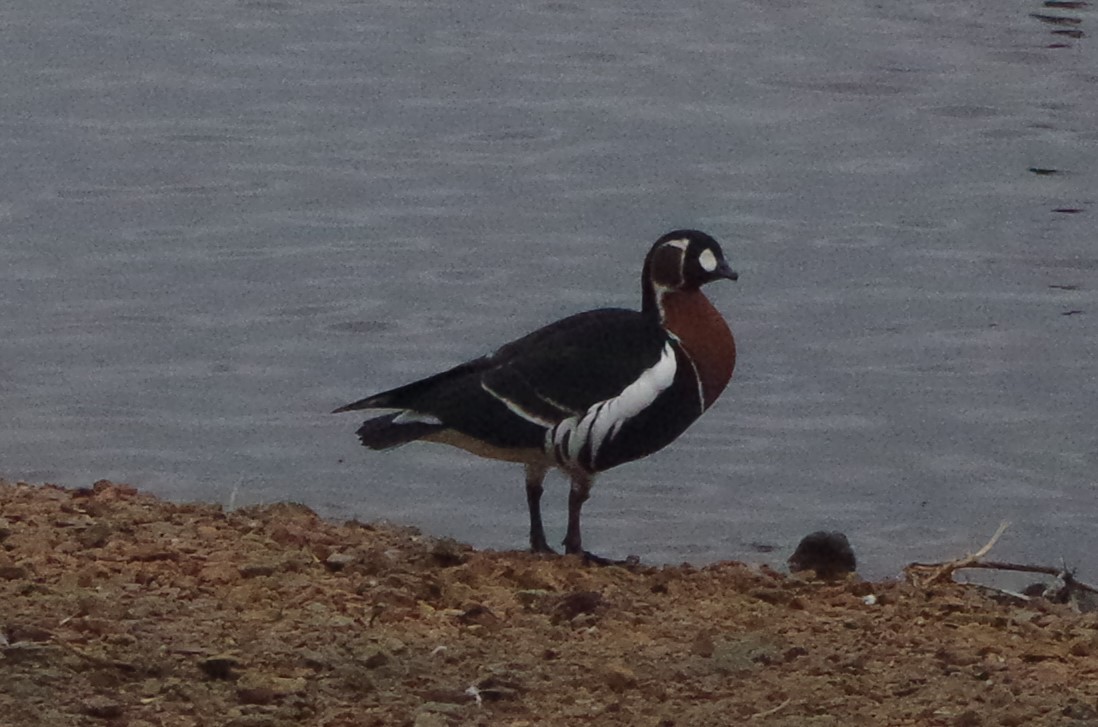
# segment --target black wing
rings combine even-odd
[[[549,325],[504,346],[490,354],[429,377],[343,406],[336,412],[377,408],[402,409],[402,413],[371,420],[359,431],[365,445],[379,448],[395,446],[448,428],[500,448],[542,448],[546,430],[564,418],[585,411],[594,404],[616,396],[658,361],[667,338],[657,322],[638,312],[624,309],[602,309],[578,314]]]
[[[658,323],[635,311],[623,309],[602,309],[575,315],[545,327],[499,349],[492,357],[494,365],[482,373],[482,383],[498,396],[516,407],[533,412],[545,411],[552,423],[585,411],[594,404],[616,396],[659,360],[667,337]]]

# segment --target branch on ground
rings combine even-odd
[[[1056,602],[1066,603],[1073,601],[1073,596],[1084,594],[1098,594],[1098,588],[1077,580],[1073,572],[1065,567],[1058,567],[983,560],[1010,525],[1004,521],[986,544],[976,552],[950,561],[935,563],[911,563],[903,570],[910,583],[918,587],[925,587],[944,582],[953,582],[955,572],[964,569],[979,569],[1033,573],[1051,576],[1057,579],[1059,583],[1045,588],[1042,583],[1033,593],[1011,594],[1026,596],[1042,596]]]

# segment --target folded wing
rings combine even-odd
[[[547,432],[566,419],[583,416],[590,408],[619,396],[664,358],[667,338],[657,322],[637,312],[624,309],[603,309],[575,315],[533,332],[485,356],[424,379],[361,400],[335,410],[394,409],[398,412],[368,420],[358,432],[364,445],[380,450],[424,438],[444,439],[448,430],[498,449],[543,449]]]

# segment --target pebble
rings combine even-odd
[[[95,522],[85,529],[79,532],[76,537],[79,543],[85,548],[98,548],[102,547],[109,541],[112,531],[111,527],[105,523],[101,522]]]
[[[608,687],[615,692],[622,692],[635,687],[638,681],[635,673],[627,667],[619,665],[608,667],[604,674],[604,679]]]
[[[28,574],[27,569],[22,566],[16,565],[0,565],[0,580],[21,580],[26,578]]]
[[[355,561],[355,558],[352,554],[336,552],[338,553],[331,553],[324,561],[325,566],[330,570],[335,571],[341,571]]]
[[[414,718],[413,727],[450,727],[451,721],[444,716],[433,712],[421,712]]]
[[[247,578],[270,576],[277,572],[277,567],[269,563],[250,563],[239,567],[238,572],[242,577]]]
[[[237,659],[228,655],[217,655],[206,659],[200,662],[199,667],[209,678],[217,680],[229,680],[235,678],[234,669],[240,665]]]
[[[558,623],[562,621],[570,621],[582,614],[592,614],[605,602],[600,593],[592,591],[579,591],[563,596],[556,605],[553,621]]]
[[[389,655],[379,649],[374,649],[366,652],[359,660],[367,669],[376,669],[389,663],[390,659]]]
[[[83,704],[83,709],[84,713],[91,717],[100,719],[111,720],[121,718],[124,712],[122,704],[110,698],[101,696],[92,696],[85,700]]]

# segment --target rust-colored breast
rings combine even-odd
[[[731,330],[719,312],[701,292],[696,290],[667,292],[662,298],[662,307],[664,326],[679,339],[694,362],[701,379],[705,408],[709,407],[723,391],[732,376],[736,357],[735,343]]]

